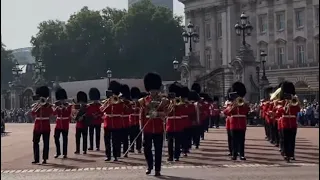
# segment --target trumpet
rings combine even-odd
[[[285,112],[288,113],[289,113],[289,107],[292,106],[298,106],[300,104],[299,99],[295,96],[293,96],[291,100],[288,100],[285,106]]]
[[[39,100],[39,102],[33,104],[32,107],[32,111],[37,112],[42,106],[46,105],[49,98],[50,97],[46,98],[41,97]]]
[[[103,112],[107,109],[105,108],[108,108],[110,104],[118,104],[123,101],[116,95],[114,95],[110,97],[109,98],[102,101],[102,105],[100,110]]]

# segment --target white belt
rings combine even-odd
[[[51,118],[47,117],[36,117],[35,120],[49,120]]]
[[[57,120],[68,120],[70,118],[68,117],[57,117]]]
[[[231,117],[241,118],[245,118],[247,116],[245,115],[231,115]]]
[[[123,115],[120,117],[129,117],[129,115]]]
[[[296,118],[296,116],[294,115],[284,115],[281,117],[288,118]]]
[[[186,115],[182,115],[181,118],[188,118],[190,116]]]
[[[140,116],[140,114],[130,114],[133,116]]]
[[[121,117],[123,115],[119,114],[105,114],[105,116],[110,117]]]
[[[183,117],[179,116],[169,116],[167,118],[182,119],[181,118]]]
[[[221,109],[214,109],[216,111]]]

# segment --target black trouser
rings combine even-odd
[[[135,125],[130,127],[130,140],[131,150],[134,151],[134,147],[136,144],[136,150],[141,150],[142,146],[142,132],[141,134],[140,131],[140,127],[139,125]],[[136,141],[134,143],[134,141],[136,137]],[[140,133],[140,135],[138,134]]]
[[[75,136],[76,140],[76,152],[80,152],[80,145],[81,135],[83,140],[83,141],[82,145],[83,143],[83,151],[86,152],[87,150],[87,144],[88,128],[86,127],[84,128],[76,128],[76,132]]]
[[[228,149],[230,154],[232,154],[232,139],[231,130],[229,129],[227,129],[227,133],[228,143]]]
[[[208,132],[209,127],[210,117],[208,117],[208,119],[207,117],[203,123],[203,130],[204,132]],[[204,135],[204,134],[203,133],[203,135]]]
[[[121,142],[123,146],[122,145],[123,149],[124,150],[122,150],[124,154],[128,149],[129,145],[129,130],[131,129],[127,128],[122,128],[121,131]]]
[[[60,136],[62,133],[63,143],[63,155],[67,155],[68,143],[68,130],[59,129],[55,129],[54,134],[55,143],[56,147],[56,151],[57,155],[61,155],[60,140]]]
[[[96,148],[99,149],[100,149],[100,142],[101,128],[101,124],[97,124],[99,125],[90,125],[89,128],[89,139],[90,143],[89,141],[90,145],[90,146],[88,147],[93,149],[94,145],[93,147],[94,132],[95,130],[95,132]]]
[[[279,144],[279,140],[278,125],[278,121],[276,121],[272,123],[272,140],[271,138],[272,142],[274,142],[275,144]]]
[[[283,129],[279,129],[281,130],[278,130],[279,142],[279,147],[282,153],[284,153],[284,136]]]
[[[194,144],[197,148],[200,144],[200,137],[202,132],[203,134],[203,127],[200,125],[196,125],[192,127],[192,136],[193,146]]]
[[[114,158],[117,158],[121,153],[121,139],[120,141],[121,135],[121,130],[119,129],[110,129],[104,128],[104,134],[105,150],[105,154],[107,158],[111,158],[111,140],[112,142],[112,153]]]
[[[146,161],[147,161],[148,169],[148,170],[152,170],[153,168],[153,163],[155,167],[155,171],[161,171],[162,154],[163,142],[163,133],[159,133],[155,134],[151,133],[144,133],[143,138],[144,153]],[[153,159],[152,146],[152,142],[154,146],[155,156],[154,161]]]
[[[182,138],[181,140],[182,144],[183,153],[188,153],[190,148],[191,148],[192,144],[192,131],[193,131],[192,127],[189,127],[184,129],[181,139]]]
[[[178,159],[180,158],[181,150],[181,136],[182,132],[167,132],[168,142],[168,151],[169,159],[172,160],[174,159],[172,158]]]
[[[220,116],[218,115],[214,115],[216,116],[211,116],[211,126],[212,128],[214,124],[217,129],[219,126],[220,120]]]
[[[40,156],[40,149],[39,144],[41,136],[42,134],[43,144],[43,160],[47,160],[49,155],[49,148],[50,132],[35,132],[34,130],[33,135],[33,146],[34,160],[37,162],[39,162]]]
[[[288,129],[283,129],[283,134],[284,138],[283,136],[284,142],[283,142],[284,144],[284,154],[285,156],[291,158],[289,157],[294,157],[295,142],[297,130],[296,128],[292,128]]]
[[[240,157],[244,157],[245,153],[244,154],[245,142],[245,136],[246,130],[231,130],[232,144],[232,155],[233,157],[237,157],[238,153],[240,154]]]
[[[266,138],[269,138],[268,128],[268,124],[265,119],[262,119],[262,120],[264,123],[265,134]]]

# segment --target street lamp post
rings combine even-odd
[[[19,66],[19,64],[16,60],[15,64],[12,69],[13,81],[8,83],[10,91],[10,99],[11,109],[17,107],[19,103],[17,101],[18,94],[17,92],[20,81],[20,76],[22,72],[22,70]]]
[[[243,12],[240,17],[240,20],[241,24],[240,25],[238,21],[235,26],[235,30],[237,35],[240,36],[242,35],[242,45],[245,46],[246,44],[245,38],[246,36],[250,36],[253,29],[252,25],[250,23],[247,19],[248,19],[247,15]]]
[[[258,87],[259,92],[258,101],[262,98],[261,95],[260,80],[260,67],[258,66],[256,66],[257,79]]]
[[[260,97],[263,97],[262,93],[263,93],[264,88],[270,84],[266,75],[265,65],[266,61],[267,54],[263,51],[261,51],[260,54],[260,66],[262,62],[262,76],[260,82]]]
[[[189,24],[187,26],[187,30],[185,30],[182,34],[184,41],[186,44],[189,43],[189,51],[192,52],[192,42],[198,42],[199,38],[199,37],[198,33],[194,31],[194,26],[190,21]]]
[[[112,78],[112,72],[109,68],[107,71],[108,85],[109,86],[111,78]]]
[[[46,72],[46,68],[45,65],[44,65],[42,60],[38,60],[36,63],[35,68],[36,72],[40,79],[40,81],[41,83],[44,79],[44,73]]]

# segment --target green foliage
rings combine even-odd
[[[129,78],[142,78],[145,73],[149,71],[155,71],[161,74],[164,79],[174,79],[178,77],[172,67],[172,62],[174,58],[181,59],[184,53],[184,44],[181,36],[182,30],[180,17],[174,17],[171,11],[165,8],[160,7],[156,7],[147,0],[143,0],[135,5],[127,11],[115,9],[107,7],[99,11],[91,10],[84,6],[80,11],[73,14],[66,23],[56,20],[51,20],[40,23],[39,28],[39,32],[30,40],[33,46],[32,55],[38,59],[42,59],[47,68],[46,74],[46,78],[52,80],[59,76],[59,80],[66,80],[71,76],[78,80],[93,79],[105,76],[108,68],[112,69],[114,77]]]
[[[11,81],[13,77],[12,76],[12,69],[14,65],[13,60],[13,58],[12,51],[6,49],[4,44],[1,41],[1,86],[5,86]]]

